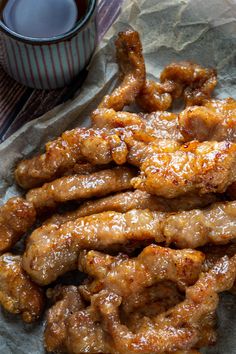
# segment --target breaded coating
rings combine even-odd
[[[134,280],[131,291],[134,291],[135,301],[129,307],[130,312],[126,309],[126,319],[131,327],[136,325],[135,320],[142,319],[145,313],[148,314],[151,310],[160,313],[168,309],[183,300],[183,296],[179,293],[172,283],[168,282],[162,282],[163,278],[174,278],[174,273],[177,277],[177,283],[192,284],[198,279],[204,257],[202,253],[198,251],[187,250],[179,251],[170,250],[153,245],[148,247],[141,253],[139,257],[132,259],[128,259],[126,255],[120,255],[117,257],[112,257],[101,253],[95,252],[84,253],[81,257],[86,259],[80,259],[86,268],[82,269],[90,274],[99,274],[99,278],[100,282],[106,279],[106,272],[108,277],[107,282],[102,284],[104,288],[120,289],[117,287],[120,277],[120,282],[124,281],[123,287],[118,292],[123,294],[123,299],[129,301],[129,296],[130,292],[124,288]],[[70,303],[73,299],[69,299],[67,293],[72,290],[64,288],[64,292],[59,298],[59,302],[54,305],[48,312],[45,334],[45,346],[48,351],[64,351],[76,353],[86,352],[95,353],[118,353],[113,346],[108,340],[102,328],[96,307],[90,306],[83,310],[76,310],[77,304],[82,299],[78,296],[74,306]],[[165,265],[162,272],[158,275],[156,270],[164,260]],[[76,288],[73,287],[73,297],[77,292]],[[158,287],[158,283],[153,288],[150,284],[160,282]],[[150,300],[149,308],[146,301]],[[154,261],[154,270],[151,262]],[[122,269],[122,264],[124,264],[124,272]],[[144,278],[144,284],[141,282]],[[59,329],[56,331],[59,323]],[[137,276],[135,270],[138,272]]]
[[[167,281],[162,281],[152,286],[146,288],[142,291],[138,293],[133,294],[125,300],[126,302],[125,310],[122,303],[122,314],[124,319],[127,326],[134,331],[139,327],[139,319],[145,316],[151,317],[166,311],[170,308],[176,305],[184,300],[184,292],[179,290],[178,286],[174,282],[166,280]]]
[[[34,321],[38,319],[41,314],[44,307],[44,296],[42,291],[37,285],[33,283],[28,275],[24,271],[21,266],[21,256],[13,255],[9,253],[4,253],[0,258],[0,304],[8,311],[14,314],[20,314],[25,322],[29,323]]]
[[[204,100],[210,98],[213,91],[217,83],[217,75],[215,69],[204,68],[197,64],[186,61],[186,62],[171,63],[165,67],[160,76],[160,80],[166,89],[167,92],[171,93],[172,98],[178,98],[183,96],[186,105],[189,106],[197,105],[201,105]]]
[[[142,116],[145,121],[147,126],[149,126],[155,131],[156,135],[155,135],[157,138],[168,139],[182,142],[184,139],[180,131],[178,119],[178,115],[174,113],[169,112],[165,112],[157,111],[150,114],[146,114]]]
[[[152,286],[161,281],[167,280],[175,282],[181,289],[193,284],[198,280],[205,257],[201,252],[189,249],[181,250],[174,250],[154,245],[150,245],[143,249],[139,256],[135,258],[126,259],[124,255],[114,257],[95,251],[84,251],[80,253],[78,262],[79,270],[96,278],[91,284],[86,285],[86,289],[91,295],[105,289],[115,293],[122,297],[123,301],[123,307],[125,307],[126,311],[131,312],[129,308],[130,301],[130,294],[132,293],[136,296],[141,293],[147,288]],[[126,298],[128,302],[128,308],[127,305]]]
[[[229,257],[233,257],[236,253],[236,243],[235,243],[230,244],[217,246],[211,245],[203,247],[202,250],[204,253],[206,257],[203,266],[204,271],[207,271],[213,267],[219,259],[226,255]],[[230,290],[231,293],[236,294],[236,283],[235,281],[233,286]]]
[[[197,106],[189,107],[179,114],[179,121],[180,129],[186,141],[194,140],[195,139],[199,141],[220,141],[227,140],[232,142],[236,142],[236,101],[232,98],[228,98],[223,100],[213,100],[213,99],[204,101],[204,106]]]
[[[69,174],[73,171],[74,167],[79,166],[84,160],[93,165],[101,165],[102,169],[106,165],[114,162],[119,165],[128,162],[135,165],[140,164],[140,158],[146,155],[144,150],[148,143],[152,143],[156,146],[155,151],[159,147],[164,144],[166,148],[175,144],[176,148],[181,145],[175,141],[159,139],[162,135],[168,136],[167,128],[164,128],[164,122],[159,122],[163,119],[169,121],[173,117],[163,113],[161,117],[157,115],[149,119],[143,119],[138,115],[126,112],[116,112],[111,109],[106,109],[102,115],[99,114],[99,110],[95,111],[94,120],[94,128],[79,128],[63,133],[61,137],[51,142],[46,145],[46,152],[29,160],[21,161],[18,165],[15,171],[16,182],[25,189],[31,188],[52,180],[62,175]],[[172,132],[168,127],[169,134],[177,134],[174,127]],[[104,128],[95,128],[98,127],[105,126]],[[161,125],[163,134],[160,129]]]
[[[124,214],[115,212],[106,212],[77,219],[61,225],[51,224],[42,226],[34,231],[27,240],[27,245],[26,250],[23,256],[23,267],[32,278],[36,282],[42,285],[47,285],[66,272],[76,268],[76,262],[79,252],[84,249],[119,251],[131,247],[135,248],[143,242],[173,243],[180,248],[196,248],[209,243],[214,244],[223,244],[235,239],[236,235],[236,206],[235,202],[230,202],[226,203],[217,203],[204,210],[198,209],[170,214],[166,213],[144,210],[131,210]]]
[[[48,285],[59,276],[70,270],[76,269],[78,253],[83,249],[110,250],[124,250],[132,245],[135,248],[143,242],[150,242],[156,238],[159,238],[159,242],[165,241],[160,231],[161,222],[164,217],[163,213],[157,213],[146,210],[133,210],[124,214],[113,212],[106,212],[99,214],[89,216],[65,223],[60,226],[54,225],[45,225],[35,230],[27,240],[26,250],[23,256],[23,267],[33,280],[42,285]]]
[[[78,209],[62,214],[55,214],[43,223],[46,224],[60,225],[66,222],[75,220],[78,218],[107,211],[114,211],[124,213],[133,209],[141,209],[143,210],[148,209],[152,211],[175,211],[188,210],[205,207],[219,200],[215,194],[207,194],[203,196],[191,193],[178,198],[168,199],[157,197],[146,192],[138,190],[134,191],[127,191],[95,200],[91,200],[83,203]]]
[[[235,239],[236,237],[236,202],[220,202],[213,204],[208,208],[201,210],[193,210],[185,212],[180,212],[169,216],[165,219],[163,231],[167,243],[174,243],[179,247],[183,248],[187,247],[196,248],[209,243],[214,244],[226,244]]]
[[[79,218],[108,211],[114,211],[122,213],[126,212],[133,209],[140,209],[144,210],[146,209],[158,211],[170,211],[171,209],[169,206],[169,200],[165,200],[149,194],[145,192],[138,190],[133,191],[128,191],[109,196],[95,200],[92,200],[85,202],[76,210],[61,214],[55,214],[51,217],[45,221],[45,224],[53,224],[60,225],[64,223],[69,221],[73,221]],[[176,204],[178,203],[176,199]]]
[[[16,181],[22,188],[27,189],[39,186],[46,182],[50,181],[71,171],[75,165],[85,160],[96,165],[106,165],[114,161],[119,164],[125,163],[128,152],[127,147],[120,137],[123,132],[118,133],[117,131],[107,131],[107,129],[95,129],[78,128],[64,132],[60,138],[46,144],[46,151],[43,155],[36,156],[31,159],[21,161],[18,165],[15,171],[15,177]]]
[[[123,110],[124,106],[131,104],[133,102],[145,83],[146,75],[145,65],[143,56],[142,51],[142,46],[138,32],[129,30],[127,31],[119,33],[115,43],[116,49],[117,61],[119,65],[119,70],[121,75],[122,83],[109,95],[105,96],[102,102],[100,103],[99,108],[112,108],[117,111]]]
[[[184,139],[181,133],[179,128],[178,115],[174,113],[168,112],[157,111],[150,114],[136,114],[128,112],[117,112],[111,109],[102,110],[95,110],[93,116],[93,128],[98,128],[100,129],[105,128],[109,129],[120,128],[137,127],[152,137],[159,139],[167,139],[179,141],[183,141]]]
[[[136,101],[137,103],[144,112],[150,112],[148,113],[159,111],[165,111],[171,106],[172,102],[172,97],[170,93],[168,91],[169,86],[158,83],[152,80],[146,80],[146,82],[139,95],[137,96]],[[172,87],[171,85],[170,90],[171,92]]]
[[[34,223],[36,218],[36,213],[33,205],[22,198],[16,197],[8,200],[4,205],[0,207],[0,254],[5,252],[11,249],[19,240],[23,236],[25,232],[29,230]]]
[[[201,194],[215,192],[222,193],[236,180],[236,144],[228,142],[207,142],[199,143],[196,140],[184,145],[177,151],[170,153],[154,153],[147,156],[141,166],[141,175],[133,180],[133,187],[146,191],[149,193],[168,198],[174,198],[190,192],[195,192]]]
[[[108,167],[107,165],[103,166],[97,165],[92,165],[91,163],[87,162],[83,162],[79,163],[76,163],[71,169],[67,170],[64,174],[64,176],[77,174],[80,175],[88,175],[92,173],[97,172],[104,169],[107,169]]]
[[[77,286],[63,286],[59,285],[52,289],[47,290],[47,296],[53,301],[54,305],[48,310],[47,315],[47,323],[44,334],[45,346],[49,352],[57,350],[63,351],[65,350],[64,343],[66,339],[66,322],[67,318],[80,310],[84,308],[84,304],[82,300]]]
[[[73,200],[90,199],[88,198],[97,197],[124,190],[131,188],[131,180],[135,175],[135,171],[127,167],[115,167],[117,168],[96,172],[89,175],[74,175],[66,177],[62,177],[52,182],[45,184],[41,187],[29,191],[26,196],[27,201],[33,204],[37,211],[42,211],[48,208],[55,208],[60,203]]]
[[[121,354],[146,353],[161,353],[167,351],[184,350],[194,348],[202,338],[202,332],[207,318],[212,316],[216,309],[218,304],[218,293],[230,289],[235,279],[236,273],[236,256],[230,259],[225,255],[208,273],[203,273],[198,281],[186,290],[186,299],[182,302],[169,310],[152,318],[144,317],[137,332],[133,332],[121,322],[119,311],[122,301],[122,297],[114,293],[104,290],[97,295],[93,296],[92,302],[92,306],[96,307],[101,314],[102,318],[102,327],[109,337],[113,347],[113,353],[117,352]],[[211,338],[212,344],[215,340],[215,336],[212,332],[213,337]]]

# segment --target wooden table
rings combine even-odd
[[[54,107],[72,97],[82,84],[87,74],[86,70],[80,73],[79,76],[71,85],[64,88],[50,91],[36,90],[24,86],[11,79],[0,66],[0,143],[2,142],[11,135],[24,124],[40,116]],[[97,14],[98,40],[100,40],[112,24],[117,17],[119,13],[122,0],[100,0],[98,5]]]

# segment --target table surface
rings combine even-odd
[[[80,73],[71,85],[68,86],[61,89],[47,91],[32,89],[24,86],[18,83],[8,76],[0,66],[0,143],[10,136],[26,123],[42,115],[57,105],[72,97],[75,92],[80,88],[87,74],[86,70]],[[97,15],[98,41],[102,38],[117,17],[119,13],[122,0],[100,0],[98,4]]]

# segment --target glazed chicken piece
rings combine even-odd
[[[103,166],[99,165],[93,165],[90,163],[86,162],[82,162],[77,164],[76,164],[70,169],[66,171],[65,170],[64,176],[68,176],[76,174],[81,175],[89,175],[89,174],[97,172],[104,169],[107,169],[108,167],[107,165]]]
[[[172,85],[166,84],[168,85],[164,85],[160,83],[156,82],[152,80],[146,80],[146,82],[136,99],[137,104],[145,111],[143,112],[150,112],[148,113],[159,111],[165,111],[171,106],[172,102],[172,98],[171,93],[173,88]]]
[[[183,96],[186,105],[189,106],[202,104],[205,99],[209,98],[217,83],[217,78],[216,71],[213,69],[204,68],[197,64],[189,62],[181,62],[177,63],[172,63],[165,67],[160,76],[161,83],[155,82],[152,80],[147,80],[136,100],[139,106],[146,112],[154,112],[159,110],[164,111],[170,107],[174,99],[179,98]]]
[[[42,285],[47,285],[66,272],[76,268],[76,263],[79,252],[83,249],[118,251],[133,249],[138,247],[144,243],[156,241],[158,243],[166,242],[168,244],[174,243],[178,248],[196,248],[209,243],[214,244],[221,244],[228,243],[236,238],[236,226],[235,219],[236,205],[234,201],[228,203],[217,203],[204,210],[194,210],[170,214],[166,213],[144,210],[131,210],[124,214],[115,212],[106,212],[77,219],[61,225],[52,224],[44,225],[33,232],[27,240],[27,245],[26,250],[23,256],[23,266],[26,271],[34,281]]]
[[[176,151],[171,153],[154,153],[147,156],[141,165],[141,175],[132,181],[134,187],[165,198],[174,198],[190,192],[203,194],[213,192],[223,193],[236,179],[236,144],[228,142],[208,142],[198,143],[196,140],[184,145]]]
[[[140,256],[130,260],[124,255],[113,257],[99,253],[89,256],[89,254],[85,255],[86,259],[82,260],[83,264],[88,263],[84,270],[91,274],[95,273],[100,274],[100,281],[102,281],[101,272],[104,267],[109,267],[106,272],[108,273],[108,282],[103,287],[113,287],[123,294],[124,298],[127,298],[127,289],[125,289],[125,283],[120,290],[118,284],[118,278],[113,285],[113,278],[116,278],[115,274],[112,277],[113,272],[127,283],[136,276],[135,270],[138,272],[136,281],[133,286],[132,290],[140,291],[153,282],[158,282],[165,278],[174,278],[173,273],[171,276],[171,268],[182,285],[182,280],[188,284],[192,284],[198,279],[204,258],[201,252],[189,250],[179,251],[170,250],[155,246],[150,246],[144,250]],[[68,352],[78,353],[85,352],[85,346],[90,349],[86,352],[94,353],[98,352],[109,353],[114,353],[114,348],[110,347],[99,322],[99,318],[96,314],[96,309],[91,306],[83,310],[76,310],[77,304],[79,300],[75,301],[75,307],[71,303],[72,299],[68,299],[68,290],[64,289],[63,296],[59,298],[60,301],[53,306],[48,312],[45,334],[45,345],[47,350],[52,351],[60,351],[65,350]],[[159,313],[175,305],[183,299],[171,283],[165,282],[160,282],[159,286],[149,288],[144,292],[139,293],[139,298],[136,302],[137,308],[133,305],[132,314],[126,313],[129,317],[130,326],[135,316],[143,317],[142,311],[146,311],[143,306],[148,299],[152,300],[153,308],[155,307],[153,302],[160,299],[161,304],[154,310]],[[151,264],[153,260],[156,266],[160,265],[165,258],[163,272],[160,276],[154,274]],[[94,264],[94,258],[100,259],[100,263]],[[145,284],[142,284],[141,278],[145,277]],[[150,275],[150,279],[146,278],[144,273]],[[73,287],[73,295],[78,291]],[[122,264],[126,268],[122,272]],[[128,262],[133,263],[130,268]],[[91,264],[87,257],[90,256]],[[58,322],[60,324],[57,332]],[[109,265],[110,260],[112,264]]]
[[[146,210],[133,210],[124,214],[113,212],[106,212],[81,218],[65,223],[60,226],[54,225],[45,225],[35,230],[27,240],[26,250],[23,256],[23,266],[26,271],[34,281],[41,285],[45,285],[49,284],[59,276],[70,270],[76,269],[78,254],[83,249],[89,249],[119,251],[137,248],[144,242],[151,242],[157,237],[161,243],[164,239],[160,231],[161,225],[161,221],[164,217],[163,213],[157,213]]]
[[[183,248],[187,247],[196,248],[209,243],[212,244],[226,244],[235,239],[236,235],[236,202],[221,202],[213,204],[208,208],[201,210],[193,210],[185,212],[185,211],[174,214],[167,217],[164,223],[163,232],[167,243],[174,243],[179,247]]]
[[[30,323],[38,319],[41,314],[44,307],[44,296],[42,290],[36,285],[32,282],[30,278],[23,270],[21,266],[21,262],[22,260],[21,256],[13,255],[9,253],[4,253],[0,258],[0,303],[4,308],[6,310],[14,314],[20,314],[24,322]]]
[[[217,75],[215,70],[213,69],[201,67],[200,65],[185,61],[187,62],[172,63],[165,67],[160,76],[161,83],[165,88],[166,92],[171,93],[173,99],[183,96],[186,105],[189,106],[197,105],[201,105],[204,100],[210,98],[211,94],[215,87],[217,83]]]
[[[206,256],[204,264],[204,270],[207,271],[213,267],[219,259],[225,256],[226,255],[231,258],[232,257],[236,254],[236,243],[234,243],[230,244],[217,246],[212,245],[206,246],[202,248],[202,252],[204,252],[205,256]]]
[[[135,171],[127,167],[118,167],[110,170],[105,170],[88,175],[75,175],[61,178],[49,183],[43,185],[42,187],[30,190],[26,196],[27,201],[33,204],[36,210],[39,212],[49,208],[51,209],[56,207],[60,203],[72,200],[90,199],[89,198],[101,196],[131,188],[131,180],[135,175]]]
[[[156,136],[157,138],[168,139],[182,142],[185,140],[184,139],[180,131],[178,119],[178,115],[174,113],[169,112],[165,112],[157,111],[150,114],[146,114],[142,116],[145,121],[147,126],[149,126],[156,132]]]
[[[233,257],[236,253],[236,242],[231,244],[216,246],[211,245],[203,247],[202,250],[204,253],[206,257],[203,266],[204,271],[208,271],[210,269],[216,264],[219,259],[226,255],[229,257]],[[236,283],[235,281],[233,286],[230,290],[231,293],[236,294]]]
[[[195,139],[199,141],[211,140],[214,141],[220,141],[227,140],[232,142],[236,142],[236,101],[232,98],[228,98],[223,100],[213,100],[213,99],[204,101],[204,105],[200,107],[197,106],[189,107],[179,114],[179,123],[181,131],[186,141],[194,140]]]
[[[91,353],[109,353],[113,354],[140,353],[179,353],[192,354],[197,352],[194,348],[200,348],[204,338],[204,343],[213,344],[216,338],[214,327],[214,315],[218,302],[218,293],[229,289],[234,281],[236,274],[236,257],[230,259],[225,255],[210,271],[202,274],[197,282],[186,290],[186,299],[164,312],[159,313],[153,316],[142,316],[138,314],[138,320],[135,325],[134,321],[135,311],[131,315],[131,330],[120,318],[121,309],[123,298],[115,293],[104,290],[100,291],[97,295],[93,295],[91,305],[87,308],[70,313],[70,306],[68,301],[64,311],[65,315],[60,317],[60,321],[63,325],[62,337],[64,341],[55,342],[51,337],[54,333],[50,330],[53,322],[58,322],[58,310],[57,303],[50,311],[50,318],[46,324],[45,339],[46,350],[62,352],[63,350],[69,353],[77,354],[86,352]],[[47,343],[54,343],[54,346],[49,347]],[[130,299],[134,295],[130,290]]]
[[[186,290],[186,299],[182,302],[169,310],[152,318],[144,317],[139,325],[139,331],[133,332],[121,322],[119,311],[122,301],[122,297],[114,293],[104,290],[92,297],[92,306],[96,307],[101,314],[102,318],[101,324],[103,329],[108,335],[113,346],[113,353],[117,352],[123,354],[165,352],[190,349],[198,346],[202,339],[202,332],[207,319],[213,315],[218,305],[218,293],[230,289],[235,280],[236,272],[236,256],[230,259],[225,255],[208,273],[203,273],[198,281]],[[215,342],[215,336],[212,332],[212,342]]]
[[[155,196],[139,190],[127,191],[95,200],[92,200],[85,202],[76,210],[61,214],[55,214],[44,222],[44,224],[60,225],[66,222],[75,220],[82,217],[107,211],[114,211],[124,213],[133,209],[141,209],[143,210],[148,209],[152,211],[175,211],[188,210],[205,207],[217,201],[218,199],[216,195],[212,194],[207,194],[203,196],[200,196],[196,194],[188,194],[179,198],[167,199]]]
[[[122,306],[129,314],[133,309],[133,300],[139,304],[139,293],[143,299],[143,291],[159,282],[166,280],[174,282],[181,288],[185,289],[185,287],[194,284],[197,280],[202,269],[202,265],[204,261],[204,256],[201,252],[189,249],[181,250],[174,250],[154,245],[149,245],[135,258],[128,258],[123,255],[114,257],[95,251],[85,251],[80,253],[79,258],[79,270],[86,273],[96,278],[91,284],[79,287],[84,294],[83,289],[91,295],[105,289],[122,297]],[[134,293],[134,298],[129,295]],[[132,307],[130,311],[130,302]]]
[[[64,343],[66,339],[66,322],[67,318],[80,310],[82,310],[85,306],[79,292],[78,287],[74,286],[63,286],[59,285],[52,289],[47,290],[47,297],[52,301],[54,305],[48,310],[47,317],[47,325],[45,329],[44,337],[45,341],[45,346],[49,352],[57,350],[65,351]]]
[[[0,254],[5,252],[12,248],[19,240],[23,236],[25,232],[29,230],[34,223],[36,218],[36,213],[33,205],[22,198],[15,197],[8,200],[4,205],[0,207]]]
[[[15,177],[18,184],[22,187],[26,189],[41,185],[45,182],[52,180],[72,169],[80,160],[85,160],[94,165],[106,165],[114,162],[119,165],[129,162],[136,166],[140,159],[139,155],[144,156],[144,150],[148,143],[153,142],[157,142],[156,146],[161,146],[161,140],[167,149],[167,145],[179,147],[178,142],[154,138],[156,133],[149,128],[143,131],[139,125],[122,128],[110,129],[92,129],[79,128],[63,133],[61,137],[56,140],[51,142],[46,145],[46,152],[29,160],[25,160],[19,163],[15,171]]]
[[[115,41],[116,49],[117,61],[119,65],[119,70],[122,82],[118,88],[113,91],[110,95],[105,96],[102,102],[100,103],[99,108],[108,108],[112,108],[117,111],[121,111],[125,106],[130,104],[133,102],[143,86],[145,82],[146,77],[146,73],[144,60],[142,52],[142,46],[139,35],[136,31],[127,30],[129,31],[119,33],[116,42]]]

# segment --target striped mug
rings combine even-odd
[[[97,37],[96,22],[96,16],[95,18],[97,4],[97,0],[84,0],[86,5],[84,15],[81,17],[72,30],[64,34],[50,38],[38,38],[26,37],[10,30],[0,19],[0,63],[6,72],[13,78],[20,83],[33,88],[42,89],[53,89],[63,87],[71,82],[88,63],[95,49]],[[5,4],[7,0],[0,0],[0,10]]]

